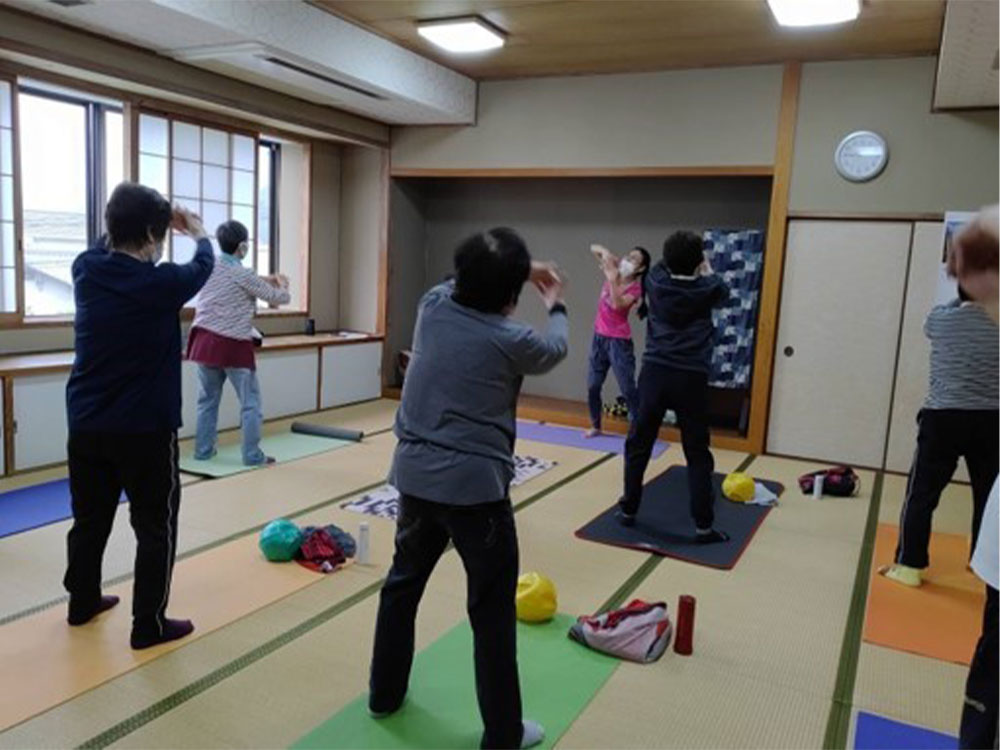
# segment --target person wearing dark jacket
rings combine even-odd
[[[617,515],[622,525],[633,525],[641,503],[644,474],[666,410],[671,409],[677,413],[688,470],[691,514],[695,523],[698,543],[726,542],[728,535],[714,528],[713,457],[709,448],[708,407],[708,382],[714,329],[711,317],[712,309],[727,298],[728,290],[722,279],[714,275],[704,256],[702,239],[691,231],[673,233],[664,243],[663,260],[651,269],[645,280],[645,292],[649,311],[646,344],[639,381],[639,416],[632,423],[626,443],[624,492]]]
[[[195,629],[190,621],[169,619],[165,615],[175,555],[180,492],[176,430],[181,426],[181,351],[180,310],[208,279],[215,263],[212,247],[199,218],[183,209],[174,209],[155,189],[124,182],[113,191],[106,209],[107,237],[75,259],[72,268],[75,302],[75,360],[67,386],[68,464],[74,523],[68,535],[68,565],[63,584],[69,593],[68,624],[81,625],[118,603],[118,597],[101,595],[102,559],[123,489],[128,497],[130,518],[137,539],[131,644],[137,650],[186,636]],[[194,258],[187,264],[160,263],[166,231],[171,227],[198,240]]]

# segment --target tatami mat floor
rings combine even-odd
[[[672,611],[680,593],[698,597],[695,655],[686,659],[670,652],[654,665],[622,664],[558,743],[560,747],[823,747],[837,688],[844,638],[877,475],[865,471],[859,497],[818,501],[801,496],[794,479],[819,464],[772,457],[753,457],[748,472],[787,485],[781,505],[771,512],[734,570],[726,572],[575,539],[572,532],[609,505],[620,492],[622,458],[565,447],[520,440],[517,453],[556,461],[555,468],[513,490],[523,570],[539,570],[557,582],[561,610],[574,615],[595,611],[615,595],[667,601]],[[383,481],[394,444],[390,429],[396,402],[378,401],[312,415],[309,419],[359,428],[374,434],[362,443],[257,472],[192,483],[184,492],[179,548],[188,566],[211,578],[211,552],[246,543],[263,523],[278,515],[294,516],[299,524],[334,522],[353,532],[364,519],[372,528],[372,564],[351,566],[227,620],[231,598],[193,602],[180,615],[222,622],[216,630],[82,692],[68,686],[64,698],[0,734],[0,747],[122,746],[139,748],[216,747],[285,747],[365,690],[378,588],[391,558],[393,523],[343,510],[341,504]],[[861,644],[852,698],[856,707],[954,734],[965,668]],[[0,633],[61,604],[62,549],[68,521],[0,540],[0,629]],[[417,648],[428,644],[464,618],[464,572],[454,551],[442,558],[421,606]],[[104,579],[127,581],[134,547],[123,512],[109,547]],[[967,487],[950,489],[934,522],[939,530],[968,534]],[[899,507],[899,477],[882,477],[879,517],[893,523]],[[746,454],[715,450],[717,470],[727,472],[746,462]],[[650,476],[685,460],[676,444],[650,466]],[[0,481],[0,490],[30,482],[31,475]],[[35,482],[61,475],[59,468],[34,473]],[[267,425],[269,432],[288,428],[286,420]],[[100,654],[79,653],[81,665]],[[252,576],[235,585],[255,586]],[[622,588],[632,578],[635,591]]]

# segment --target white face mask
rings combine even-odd
[[[635,264],[629,259],[625,258],[620,261],[619,268],[619,276],[626,277],[631,276],[635,272],[636,268]]]

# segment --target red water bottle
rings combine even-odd
[[[693,633],[696,601],[694,597],[689,595],[680,595],[678,602],[677,627],[674,642],[674,652],[682,655],[691,655],[693,648]]]

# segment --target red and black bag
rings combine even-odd
[[[846,497],[856,495],[860,488],[860,478],[850,466],[837,466],[832,468],[805,474],[799,477],[798,482],[801,489],[806,495],[813,492],[815,477],[824,476],[822,491],[824,495]]]

